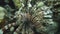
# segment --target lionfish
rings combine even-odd
[[[4,25],[4,27],[2,27],[3,33],[3,34],[54,34],[57,27],[56,26],[53,21],[52,23],[51,21],[53,20],[51,19],[44,19],[44,15],[45,17],[47,15],[48,16],[47,14],[51,14],[47,11],[44,13],[44,10],[42,10],[39,8],[36,9],[35,5],[34,7],[32,7],[29,5],[28,7],[30,8],[26,8],[27,6],[24,7],[24,6],[19,9],[19,11],[16,11],[14,18],[16,18],[16,21],[15,22]],[[50,16],[52,15],[49,15],[49,17]],[[23,6],[23,3],[22,4]],[[49,10],[49,9],[48,8],[48,10]],[[47,12],[48,13],[46,13],[46,12]],[[50,24],[50,22],[51,22],[51,23]],[[54,33],[52,33],[52,32],[53,32]]]

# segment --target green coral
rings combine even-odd
[[[20,8],[22,4],[21,4],[20,0],[13,0],[14,3],[17,8]]]

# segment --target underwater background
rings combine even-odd
[[[0,0],[0,34],[60,34],[60,0]]]

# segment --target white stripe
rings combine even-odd
[[[5,29],[8,29],[8,26],[6,24]]]

